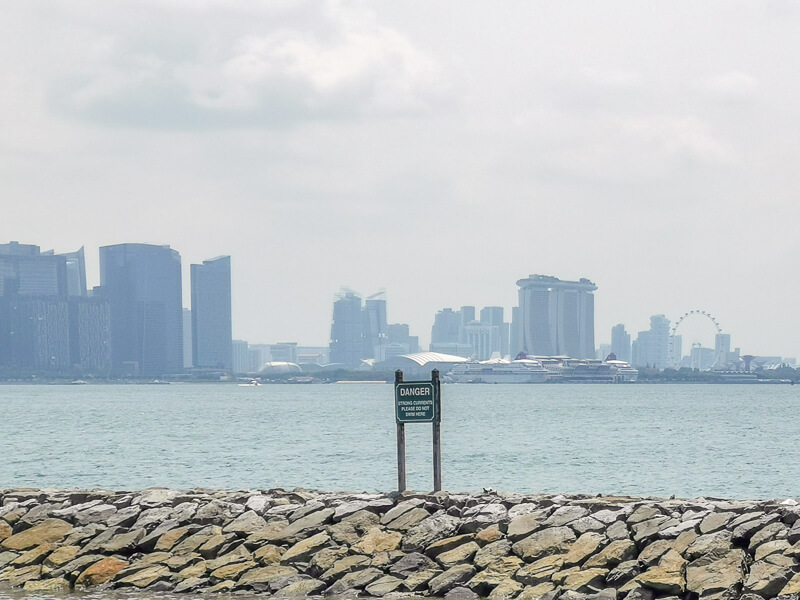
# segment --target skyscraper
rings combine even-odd
[[[154,376],[183,370],[181,261],[179,253],[167,245],[131,244],[118,244],[100,248],[100,294],[110,302],[112,360],[113,368],[120,373]]]
[[[633,366],[663,369],[670,364],[669,348],[670,344],[670,322],[664,314],[650,316],[650,329],[646,331],[640,331],[636,340],[633,345],[631,361]]]
[[[629,362],[631,361],[631,336],[627,333],[623,324],[616,324],[611,331],[611,352],[616,356],[618,360]]]
[[[333,316],[331,328],[330,349],[330,359],[332,363],[342,363],[348,368],[356,368],[361,364],[363,345],[362,335],[363,331],[362,302],[361,297],[350,290],[345,290],[338,294],[333,306]]]
[[[385,348],[388,342],[387,327],[386,296],[384,292],[380,292],[367,298],[364,305],[362,331],[363,341],[362,358],[371,358],[378,362],[385,360]]]
[[[231,276],[231,264],[229,256],[221,256],[191,266],[191,302],[193,363],[194,367],[206,367],[224,369],[230,371],[232,367]]]
[[[594,312],[593,293],[598,287],[587,279],[583,278],[578,281],[562,281],[554,276],[532,275],[516,282],[519,287],[519,307],[521,344],[524,352],[534,355],[565,355],[575,358],[595,358],[594,338]]]

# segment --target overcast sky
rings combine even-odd
[[[709,310],[743,353],[800,355],[800,179],[800,4],[788,0],[695,2],[377,1],[308,2],[300,0],[156,0],[43,2],[4,2],[0,36],[0,242],[15,240],[62,252],[86,246],[89,284],[98,284],[98,246],[126,242],[169,244],[182,254],[187,291],[189,265],[223,253],[233,256],[234,336],[254,342],[296,341],[309,345],[327,345],[334,294],[345,285],[365,295],[386,289],[390,322],[407,322],[426,345],[435,311],[445,306],[516,304],[516,280],[535,273],[595,281],[597,344],[610,340],[610,327],[622,321],[635,336],[657,312],[674,319],[691,309]]]

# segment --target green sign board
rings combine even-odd
[[[435,418],[434,385],[430,382],[397,382],[395,386],[395,397],[396,417],[397,423],[421,423],[434,422]]]

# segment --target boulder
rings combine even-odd
[[[26,582],[39,579],[41,577],[42,567],[39,565],[34,565],[15,569],[6,569],[0,572],[0,583],[4,582],[13,587],[18,587],[23,586]]]
[[[509,578],[502,581],[492,590],[488,597],[489,600],[510,600],[514,598],[522,591],[523,587],[521,584],[514,580]]]
[[[629,540],[617,540],[610,543],[598,553],[588,558],[584,565],[585,568],[590,568],[597,567],[611,569],[626,561],[632,560],[637,557],[637,552],[635,544]]]
[[[789,528],[781,522],[775,522],[767,525],[753,534],[749,542],[749,550],[752,552],[761,545],[770,541],[780,539],[784,539],[788,536]]]
[[[260,548],[253,552],[253,558],[265,567],[273,564],[277,564],[281,562],[281,558],[285,550],[278,546],[268,544]]]
[[[210,565],[208,569],[210,572],[211,579],[219,581],[224,580],[237,580],[243,574],[252,569],[257,568],[258,564],[251,560],[247,561],[230,563],[213,570],[212,571]]]
[[[476,533],[474,539],[480,545],[484,545],[492,543],[501,539],[504,537],[502,532],[497,524],[494,524]]]
[[[40,580],[27,580],[23,586],[23,591],[31,593],[29,592],[52,594],[65,594],[71,591],[71,587],[70,582],[62,577],[55,578]]]
[[[50,553],[54,549],[55,545],[50,543],[45,543],[26,551],[9,563],[14,567],[27,566],[41,564]]]
[[[548,517],[544,524],[547,527],[560,527],[568,524],[589,514],[589,510],[585,507],[572,505],[574,506],[564,506],[557,509]]]
[[[281,558],[282,563],[306,562],[318,551],[325,547],[331,540],[330,536],[326,532],[322,532],[298,542],[288,549]]]
[[[409,574],[403,582],[403,587],[410,592],[415,592],[423,590],[431,580],[443,572],[439,569],[426,569]]]
[[[484,568],[499,558],[503,558],[511,553],[511,543],[505,539],[501,539],[483,546],[476,554],[472,564],[479,568]]]
[[[638,576],[641,572],[638,561],[634,560],[629,560],[621,563],[616,567],[610,571],[606,577],[606,583],[616,587],[621,587]]]
[[[517,597],[516,600],[550,600],[555,597],[557,591],[553,583],[548,581],[532,586],[526,586]]]
[[[350,555],[337,560],[332,566],[321,575],[322,580],[328,582],[339,578],[351,572],[369,567],[370,563],[369,557],[361,555]]]
[[[402,547],[403,551],[419,551],[423,550],[435,542],[453,536],[456,532],[460,524],[460,520],[456,517],[451,516],[444,513],[431,516],[422,521],[417,525],[407,531],[403,538]]]
[[[100,546],[102,551],[112,554],[131,554],[145,535],[145,529],[137,529],[122,533],[118,533]]]
[[[767,542],[760,545],[756,548],[754,557],[755,561],[761,560],[773,554],[788,554],[788,552],[792,547],[786,539],[780,539]]]
[[[413,573],[421,570],[437,568],[437,564],[423,554],[417,552],[413,552],[403,557],[398,561],[389,569],[389,573],[395,576],[404,578]]]
[[[72,525],[65,521],[58,519],[49,518],[34,526],[21,532],[11,535],[0,542],[0,547],[10,550],[19,551],[26,550],[45,543],[55,543],[60,541],[71,531]]]
[[[462,522],[460,529],[460,533],[473,533],[493,524],[508,521],[508,511],[502,503],[497,502],[483,505],[479,505],[465,509],[462,513]]]
[[[78,512],[74,516],[74,520],[75,524],[81,526],[93,523],[98,523],[105,524],[109,518],[113,516],[117,511],[117,507],[110,504],[99,504]]]
[[[687,590],[700,596],[731,591],[730,595],[738,594],[745,577],[747,560],[747,554],[742,549],[733,549],[726,552],[718,551],[706,554],[688,564],[686,570]]]
[[[320,531],[325,525],[331,521],[334,511],[333,509],[323,509],[314,512],[291,523],[273,536],[266,538],[270,541],[297,541],[309,535]]]
[[[107,557],[91,565],[80,574],[75,582],[75,586],[93,586],[105,583],[113,579],[120,571],[129,566],[129,562],[112,557]]]
[[[514,542],[524,538],[544,527],[547,513],[543,511],[537,512],[529,513],[518,516],[511,520],[508,526],[507,535],[508,539]]]
[[[590,532],[580,536],[572,545],[564,558],[564,566],[568,567],[582,564],[587,559],[597,552],[606,543],[606,539],[601,534]],[[574,588],[565,588],[569,590]]]
[[[504,581],[514,577],[517,572],[524,564],[522,560],[514,555],[496,560],[474,576],[467,582],[467,586],[480,595],[484,595],[492,589]]]
[[[658,566],[649,569],[636,577],[636,581],[643,586],[659,592],[676,595],[681,594],[686,590],[686,580],[681,572]]]
[[[624,521],[616,521],[608,527],[605,533],[609,540],[614,541],[630,539],[630,533],[627,526]]]
[[[423,508],[417,507],[405,512],[386,525],[387,529],[402,531],[406,531],[412,528],[430,516],[429,512]]]
[[[193,519],[196,524],[207,525],[222,525],[226,522],[237,517],[246,509],[241,505],[214,499],[199,508],[194,515]]]
[[[431,595],[436,596],[441,596],[446,592],[460,584],[464,583],[472,578],[475,573],[475,567],[468,564],[461,564],[450,568],[429,581],[428,585]]]
[[[561,585],[564,590],[590,594],[595,593],[602,589],[605,584],[605,577],[608,572],[607,569],[595,568],[589,569],[581,569],[566,576],[562,582]]]
[[[6,522],[0,519],[0,541],[5,539],[12,535],[12,527]]]
[[[780,592],[780,597],[795,595],[796,597],[800,597],[800,573],[796,573],[792,578]]]
[[[553,555],[542,558],[530,564],[522,566],[517,572],[515,576],[517,580],[526,585],[533,586],[543,582],[550,581],[551,577],[560,571],[563,565],[564,555]]]
[[[712,512],[702,520],[698,527],[700,534],[705,535],[722,529],[737,515],[732,512]]]
[[[724,554],[732,548],[732,533],[729,531],[722,530],[712,533],[701,535],[686,549],[685,554],[690,561],[711,553]]]
[[[397,549],[400,545],[403,537],[400,532],[385,531],[378,527],[373,527],[361,538],[356,543],[352,545],[352,551],[356,553],[372,556],[378,552],[386,552]]]
[[[463,586],[459,586],[452,589],[443,596],[448,600],[474,600],[480,597],[477,594],[468,588]]]
[[[591,516],[587,516],[578,519],[570,523],[569,526],[579,535],[590,532],[603,532],[606,528],[605,524]]]
[[[64,546],[54,550],[44,561],[44,566],[51,569],[55,569],[73,560],[77,555],[81,548],[78,546]],[[2,561],[0,561],[0,568],[2,565]]]
[[[452,550],[442,553],[437,556],[436,560],[445,570],[457,564],[467,562],[481,549],[476,542],[470,542],[469,543],[460,545]]]
[[[421,506],[426,502],[420,498],[414,498],[399,503],[384,514],[380,519],[380,525],[387,525],[399,517],[404,513]]]
[[[296,581],[284,587],[274,594],[274,597],[287,598],[294,598],[317,595],[325,589],[325,585],[321,580],[311,578],[302,580]]]
[[[435,558],[441,553],[452,550],[462,544],[464,544],[475,540],[475,534],[461,534],[463,535],[452,536],[430,544],[424,551],[427,556],[431,558]]]
[[[777,596],[782,590],[793,576],[792,567],[773,564],[765,560],[755,562],[750,566],[750,570],[744,585],[744,591],[753,593],[766,598]]]
[[[264,528],[267,524],[266,520],[254,511],[248,510],[237,517],[222,529],[223,533],[233,533],[245,537]]]
[[[128,586],[143,589],[157,582],[167,580],[171,575],[169,568],[163,565],[154,565],[138,571],[119,580],[117,584],[122,587]]]
[[[648,567],[658,564],[658,562],[672,547],[672,542],[668,540],[657,540],[644,547],[640,552],[637,558],[642,565]]]
[[[545,556],[556,554],[564,554],[569,551],[572,544],[576,539],[575,534],[569,527],[553,527],[536,532],[512,545],[512,549],[515,554],[527,561],[533,561]]]
[[[382,597],[398,589],[404,580],[390,575],[386,575],[373,581],[365,587],[365,591],[372,596]]]
[[[269,565],[271,566],[250,569],[243,573],[238,579],[236,585],[236,589],[253,589],[261,591],[265,591],[273,581],[278,579],[297,575],[298,571],[293,567],[277,565]]]
[[[325,592],[327,594],[341,594],[349,590],[358,589],[363,589],[371,583],[384,575],[379,569],[369,567],[365,569],[348,573],[333,583]]]

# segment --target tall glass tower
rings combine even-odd
[[[198,367],[206,367],[223,369],[228,371],[232,370],[232,330],[231,307],[231,265],[230,256],[222,256],[191,265],[191,296],[192,306],[191,313],[193,366]]]
[[[100,292],[110,303],[112,363],[115,372],[124,374],[154,376],[179,372],[183,369],[181,260],[178,252],[167,245],[119,244],[100,248]]]

